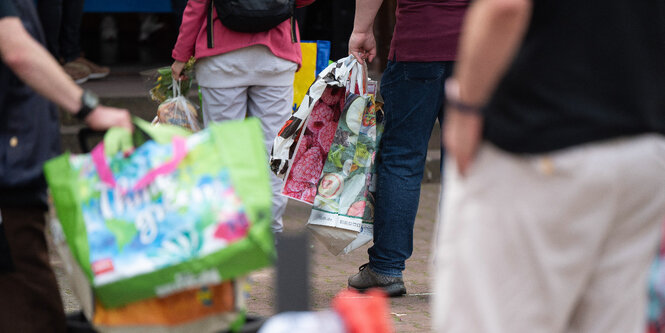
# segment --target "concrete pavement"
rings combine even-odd
[[[425,183],[422,189],[419,209],[414,230],[414,255],[407,261],[404,279],[407,290],[407,296],[390,299],[390,316],[397,332],[429,332],[431,317],[429,303],[431,294],[429,270],[431,241],[434,232],[438,209],[439,183]],[[317,240],[310,236],[311,263],[310,282],[311,286],[310,297],[313,311],[328,308],[332,299],[340,290],[347,288],[347,278],[358,271],[358,267],[368,261],[367,252],[368,244],[346,255],[334,256]],[[274,314],[273,308],[275,293],[272,280],[275,268],[269,268],[251,274],[252,286],[248,303],[250,313],[265,316]],[[284,218],[285,224],[285,232],[298,232],[305,231],[305,227],[311,208],[306,204],[290,201]]]

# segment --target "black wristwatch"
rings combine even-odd
[[[88,90],[84,90],[81,99],[81,107],[75,115],[76,118],[80,120],[84,120],[94,109],[98,107],[99,103],[99,97],[92,92]]]

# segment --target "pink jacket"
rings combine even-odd
[[[299,43],[300,39],[298,29],[296,29],[296,43],[292,43],[290,19],[285,21],[269,31],[256,33],[243,33],[233,31],[223,26],[217,16],[217,12],[213,13],[213,29],[214,47],[209,49],[207,43],[207,16],[211,0],[189,0],[183,15],[178,38],[171,56],[176,60],[186,62],[192,56],[198,59],[205,57],[217,55],[254,45],[266,45],[275,56],[297,63],[300,67],[302,57]],[[308,5],[316,0],[296,0],[297,8]]]

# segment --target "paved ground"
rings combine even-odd
[[[408,293],[405,297],[390,299],[390,316],[393,321],[396,332],[430,332],[431,316],[429,306],[430,295],[429,280],[429,253],[437,214],[439,193],[438,142],[440,142],[440,132],[436,128],[430,144],[427,167],[414,234],[414,254],[408,262],[404,277]],[[311,263],[310,282],[311,290],[302,292],[309,292],[313,311],[328,308],[333,297],[341,290],[346,288],[347,278],[358,270],[358,266],[367,262],[367,245],[358,249],[347,255],[334,256],[316,239],[310,237]],[[147,119],[153,116],[157,106],[147,99],[147,86],[141,77],[136,74],[130,75],[125,73],[137,73],[140,69],[130,68],[121,73],[112,75],[106,80],[86,83],[87,87],[97,92],[106,104],[121,107],[128,107],[135,114]],[[251,273],[252,287],[248,302],[248,309],[251,314],[267,317],[274,314],[275,292],[273,285],[274,268],[270,268]],[[303,232],[311,207],[291,200],[285,215],[285,232]],[[79,307],[77,300],[68,287],[68,282],[63,277],[61,265],[58,259],[54,258],[54,263],[61,287],[63,301],[68,312],[76,311]],[[75,152],[79,151],[74,137],[80,125],[66,118],[63,121],[63,142],[65,147]]]
[[[390,313],[396,332],[426,332],[430,330],[431,315],[429,305],[430,293],[429,254],[436,218],[440,185],[434,183],[425,183],[421,195],[421,200],[414,235],[414,254],[407,264],[404,278],[408,293],[405,297],[390,299]],[[313,311],[328,308],[333,297],[341,290],[345,288],[348,276],[355,273],[359,265],[367,261],[367,245],[346,255],[334,256],[317,240],[311,238],[310,247],[312,253],[310,267],[311,284],[310,297]],[[248,301],[248,309],[250,314],[262,316],[274,315],[275,291],[273,284],[274,268],[267,268],[256,272],[250,275],[252,286]],[[309,206],[291,201],[285,216],[286,232],[294,232],[303,231],[310,211]],[[61,286],[61,291],[66,309],[69,313],[79,309],[78,302],[68,287],[68,282],[62,276],[62,267],[55,257],[54,262]]]
[[[407,264],[404,278],[408,294],[403,297],[390,299],[391,315],[397,332],[427,332],[430,327],[430,312],[429,305],[430,291],[429,257],[431,240],[436,219],[439,190],[439,184],[429,183],[423,186],[419,211],[414,232],[414,254]],[[316,239],[311,239],[310,244],[312,253],[311,272],[311,304],[314,309],[323,309],[328,307],[332,298],[341,290],[347,288],[347,277],[357,272],[359,266],[367,261],[367,250],[369,244],[346,255],[334,256]],[[249,311],[263,316],[272,314],[274,291],[272,287],[273,268],[252,274],[253,286],[249,302]],[[287,231],[302,231],[309,216],[310,208],[303,204],[292,202],[288,206],[285,221]]]

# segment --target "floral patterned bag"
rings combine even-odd
[[[75,155],[65,154],[50,161],[45,166],[45,174],[68,246],[92,287],[96,298],[107,308],[114,308],[140,300],[170,295],[180,291],[219,283],[269,265],[275,253],[271,230],[271,193],[261,128],[256,118],[243,121],[231,121],[214,125],[195,134],[178,127],[167,125],[152,127],[147,122],[135,120],[136,125],[153,139],[142,144],[129,154],[120,149],[133,141],[128,131],[112,128],[91,154]]]
[[[306,94],[297,110],[284,125],[275,139],[271,153],[271,169],[277,176],[285,180],[285,186],[282,193],[290,198],[312,204],[316,193],[316,187],[322,171],[345,101],[346,92],[352,81],[356,82],[356,76],[362,75],[362,67],[352,55],[331,64],[321,72]]]
[[[381,108],[375,105],[373,96],[351,94],[347,97],[345,107],[337,127],[328,157],[325,163],[308,223],[308,229],[334,254],[347,253],[363,245],[372,239],[374,211],[375,177],[375,160],[378,150],[378,146],[383,129],[383,117]]]
[[[271,167],[275,174],[286,179],[282,195],[313,205],[307,228],[334,254],[346,253],[372,240],[372,229],[374,198],[373,173],[374,161],[383,127],[382,114],[375,104],[376,82],[369,80],[366,66],[357,62],[352,55],[328,66],[311,86],[300,107],[284,126],[275,140],[272,152]]]

